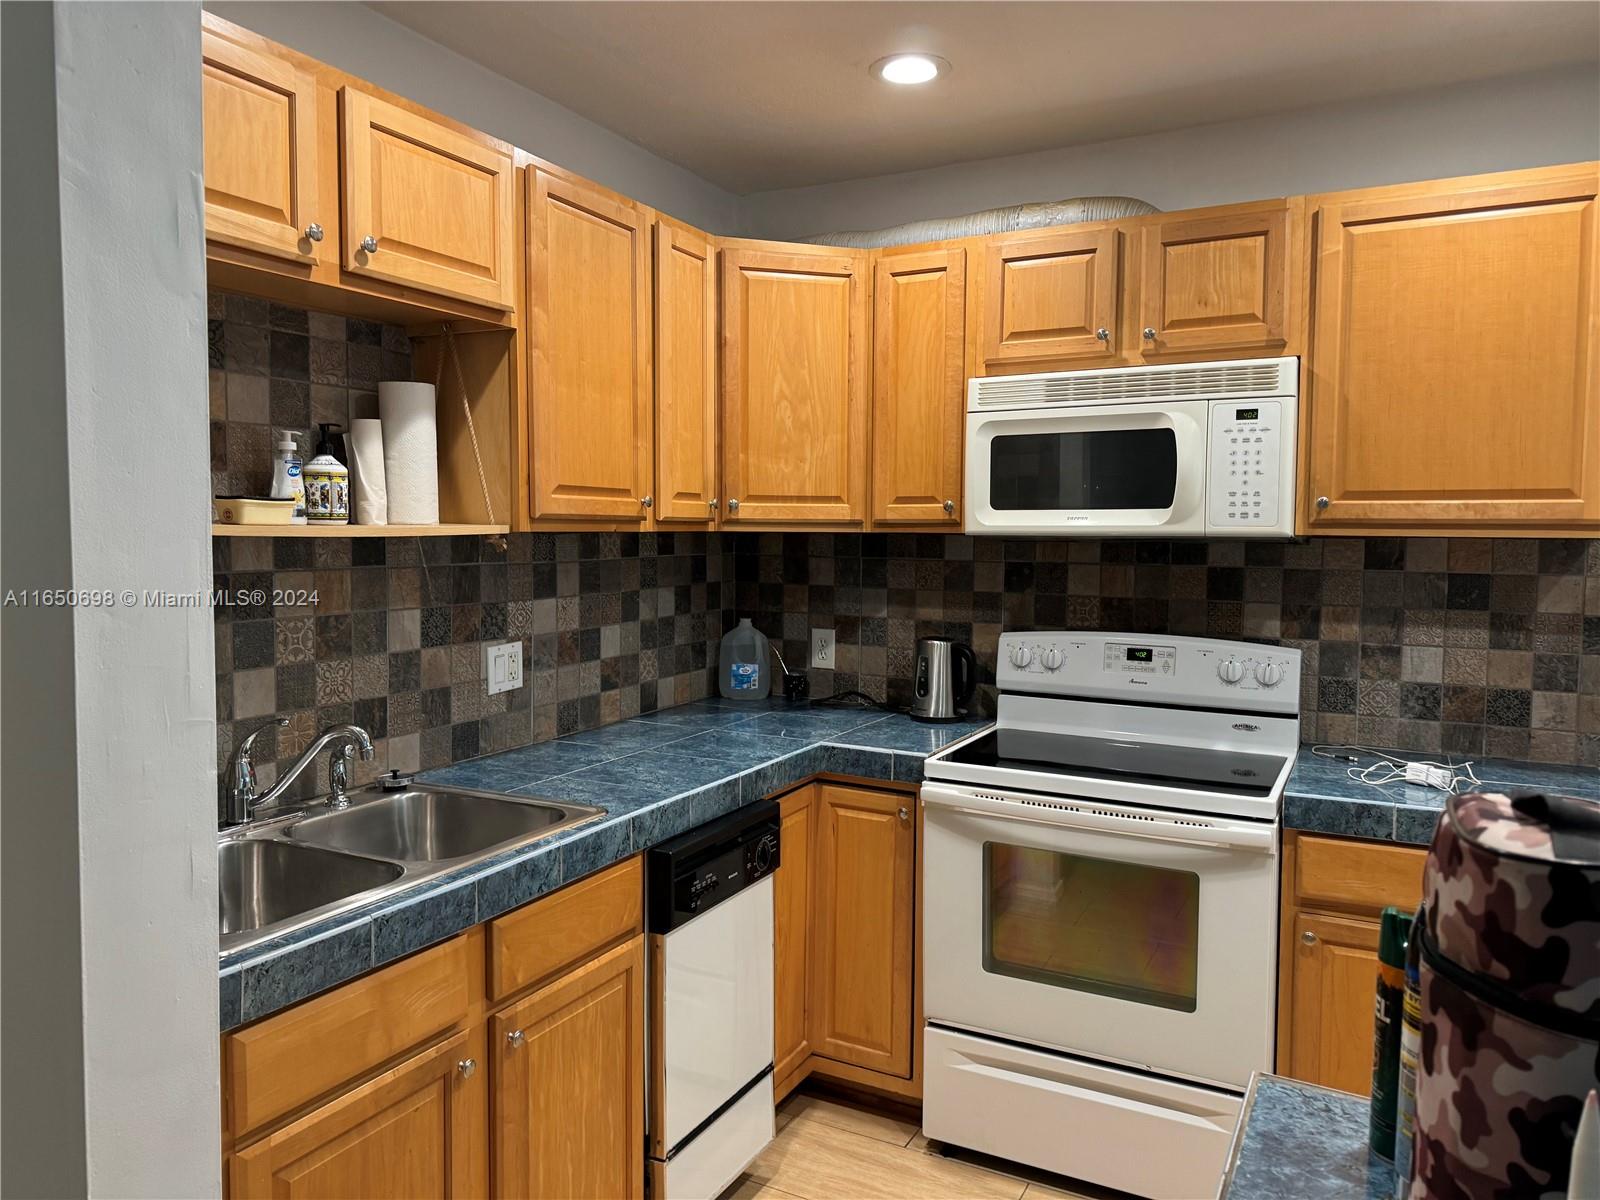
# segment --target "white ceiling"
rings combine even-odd
[[[1600,3],[1533,0],[1302,2],[974,2],[834,3],[811,0],[637,2],[377,0],[379,12],[738,194],[885,174],[1159,131],[1600,59]],[[938,54],[953,64],[950,74],[926,88],[894,88],[868,76],[868,65],[886,54],[911,50]]]

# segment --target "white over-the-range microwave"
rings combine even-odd
[[[1286,357],[980,378],[969,380],[966,419],[965,532],[980,535],[1118,537],[1291,537],[1294,529],[1299,359]]]

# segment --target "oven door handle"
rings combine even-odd
[[[1073,829],[1211,848],[1251,850],[1270,854],[1275,848],[1275,829],[1271,826],[1202,826],[1159,817],[1140,815],[1125,816],[1057,808],[1038,801],[1038,811],[1030,811],[1022,803],[956,792],[924,785],[921,796],[926,805],[967,815],[1027,823],[1056,829]]]

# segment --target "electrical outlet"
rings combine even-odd
[[[835,651],[834,632],[830,629],[811,629],[811,651],[809,664],[812,668],[832,670],[835,666]]]
[[[483,649],[484,659],[484,677],[488,694],[492,695],[522,687],[523,683],[522,666],[522,646],[520,640],[492,645],[486,644]]]

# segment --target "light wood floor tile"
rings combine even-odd
[[[1021,1200],[1025,1183],[955,1159],[948,1159],[828,1125],[818,1120],[797,1117],[754,1163],[745,1178],[811,1200]]]
[[[783,1105],[792,1112],[792,1119],[812,1121],[904,1147],[921,1131],[915,1121],[903,1119],[889,1113],[876,1111],[831,1097],[802,1092],[795,1095]]]
[[[790,1193],[783,1192],[746,1175],[720,1196],[720,1200],[801,1200]]]

